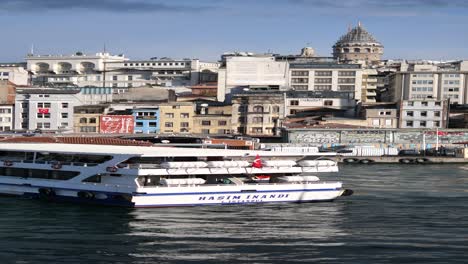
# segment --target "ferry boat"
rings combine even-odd
[[[311,174],[322,172],[333,172],[338,170],[336,162],[331,160],[315,160],[307,159],[302,155],[267,151],[137,146],[47,143],[0,143],[0,194],[20,196],[51,201],[60,201],[134,207],[165,207],[209,205],[331,201],[341,196],[351,195],[353,191],[344,189],[341,182],[326,182]]]

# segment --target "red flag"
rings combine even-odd
[[[49,113],[49,109],[47,108],[38,108],[38,113],[42,114],[46,114]]]
[[[262,162],[259,155],[257,154],[255,159],[252,164],[252,167],[255,168],[261,168],[263,167]]]
[[[437,135],[440,136],[445,136],[449,133],[441,131],[437,131]]]

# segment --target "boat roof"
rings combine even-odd
[[[262,157],[301,157],[306,155],[299,153],[282,152],[270,151],[243,150],[225,149],[190,148],[150,146],[132,146],[110,145],[76,144],[50,143],[0,143],[0,151],[14,151],[37,152],[70,153],[82,154],[111,155],[128,155],[154,157],[179,157],[208,156],[217,157],[221,156],[226,157],[254,157],[258,154]],[[321,153],[320,156],[328,156],[324,153]]]

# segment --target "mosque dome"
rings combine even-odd
[[[377,40],[360,24],[359,22],[357,26],[351,29],[338,40],[333,47],[333,53],[334,57],[341,60],[370,61],[375,61],[380,60],[380,57],[383,53],[383,45]]]

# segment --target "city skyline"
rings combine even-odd
[[[254,3],[250,1],[205,0],[195,3],[185,0],[174,1],[116,0],[87,1],[31,0],[0,0],[0,23],[6,25],[3,29],[7,42],[3,41],[0,62],[22,61],[33,45],[37,54],[69,54],[79,51],[90,53],[102,51],[105,44],[112,54],[122,53],[133,59],[144,59],[152,57],[197,58],[205,60],[217,60],[222,53],[231,51],[270,52],[285,54],[297,54],[303,46],[312,46],[319,56],[331,56],[332,46],[347,30],[349,26],[356,26],[358,21],[385,46],[383,59],[428,59],[437,60],[468,59],[468,48],[463,44],[468,42],[464,27],[468,21],[468,3],[458,0],[447,2],[439,0],[424,1],[420,0],[381,2],[376,0],[355,0],[344,3],[338,1],[308,0],[271,1],[261,0]]]

